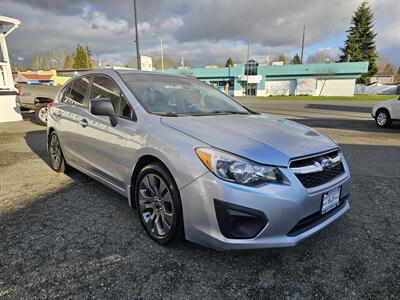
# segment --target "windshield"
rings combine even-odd
[[[147,111],[151,113],[170,116],[189,115],[235,114],[249,114],[249,111],[225,95],[214,88],[196,79],[150,74],[140,74],[129,73],[120,75],[126,84],[131,91],[138,99]]]

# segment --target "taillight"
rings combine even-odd
[[[18,90],[17,95],[20,96],[21,96],[21,84],[18,84]]]
[[[47,108],[48,106],[48,110],[49,110],[53,107],[54,103],[55,102],[49,102]]]

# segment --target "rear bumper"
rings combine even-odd
[[[348,198],[351,192],[351,180],[349,171],[343,157],[345,173],[330,182],[314,188],[306,189],[287,168],[280,169],[290,181],[290,184],[269,184],[256,188],[248,187],[220,180],[210,173],[205,174],[181,190],[182,205],[184,216],[186,239],[213,248],[221,250],[284,247],[294,246],[319,231],[336,220],[349,210]],[[246,223],[245,229],[231,234],[221,224],[221,211],[215,206],[215,198],[220,203],[225,203],[225,206],[232,210],[232,214],[237,215],[243,212]],[[341,185],[341,204],[325,215],[320,215],[322,195],[331,189]],[[248,233],[250,238],[239,236]],[[264,214],[265,220],[260,214]]]

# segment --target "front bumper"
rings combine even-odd
[[[347,164],[342,155],[342,160],[345,170],[344,174],[325,184],[312,188],[306,189],[288,168],[280,168],[281,172],[289,179],[290,184],[267,184],[258,188],[244,186],[224,181],[208,172],[181,190],[181,196],[185,227],[185,235],[188,240],[219,250],[285,247],[294,246],[336,220],[349,209],[348,198],[351,192],[351,179]],[[215,201],[227,204],[225,206],[248,208],[243,212],[256,215],[258,211],[265,215],[265,223],[254,237],[248,238],[227,234],[225,229],[221,228],[220,216],[217,216]],[[329,213],[321,216],[319,212],[321,208],[322,195],[329,190],[341,185],[341,204]]]

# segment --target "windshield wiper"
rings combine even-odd
[[[247,112],[237,111],[221,110],[220,110],[214,110],[216,111],[212,111],[211,113],[216,114],[236,114],[246,115],[250,114]]]
[[[164,113],[156,113],[161,116],[173,117],[177,117],[188,116],[187,114],[172,112],[168,112]]]

